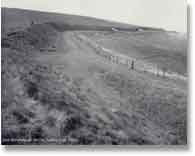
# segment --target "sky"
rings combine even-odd
[[[4,7],[15,8],[19,8],[45,11],[62,13],[73,14],[79,15],[88,16],[110,20],[125,23],[143,26],[162,28],[173,31],[182,32],[187,32],[187,0],[1,0],[1,5]]]

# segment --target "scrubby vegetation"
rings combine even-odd
[[[184,93],[176,92],[170,89],[156,88],[150,85],[151,82],[146,83],[141,80],[137,81],[133,78],[127,78],[120,74],[116,73],[103,72],[99,78],[103,83],[117,92],[121,99],[127,99],[126,103],[121,102],[120,109],[113,111],[110,107],[106,105],[107,101],[102,100],[102,103],[96,103],[100,110],[98,114],[94,114],[96,111],[91,103],[97,98],[101,98],[93,87],[86,90],[82,88],[82,79],[74,79],[69,76],[63,71],[63,67],[56,67],[45,65],[39,65],[30,62],[23,64],[19,64],[20,58],[14,59],[14,51],[10,51],[5,54],[11,54],[8,59],[9,64],[3,64],[3,79],[2,81],[6,90],[2,93],[3,123],[3,138],[8,139],[24,139],[30,142],[17,141],[15,142],[3,142],[10,144],[24,144],[29,143],[38,144],[47,142],[51,143],[74,144],[186,144],[186,107],[185,109],[186,97]]]
[[[42,24],[34,24],[22,30],[12,32],[3,36],[2,41],[2,144],[47,144],[98,145],[102,144],[115,145],[171,145],[185,145],[187,142],[187,109],[186,105],[187,101],[187,87],[186,82],[174,80],[164,79],[150,74],[139,72],[114,65],[100,58],[94,53],[92,48],[86,46],[79,42],[74,36],[82,32],[63,32],[59,24],[54,25],[47,21]],[[65,48],[61,49],[55,43],[58,38],[63,38]],[[59,50],[51,53],[46,51],[40,51],[40,48],[49,48],[53,46]]]

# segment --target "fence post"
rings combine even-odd
[[[131,67],[132,70],[134,70],[134,60],[132,60]]]

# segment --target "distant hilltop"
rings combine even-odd
[[[74,15],[66,14],[53,13],[37,11],[21,9],[13,8],[3,8],[5,7],[1,8],[2,24],[2,28],[3,32],[8,31],[11,29],[21,29],[27,27],[32,24],[35,24],[50,23],[54,26],[63,30],[69,29],[74,30],[85,30],[116,31],[163,31],[165,30],[159,28],[145,27],[127,24],[110,21],[106,20],[89,17],[83,16]]]

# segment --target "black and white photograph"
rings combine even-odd
[[[188,145],[188,139],[188,82],[188,57],[187,0],[58,0],[2,0],[1,9],[1,145],[133,145],[137,146],[144,145],[163,145]]]

